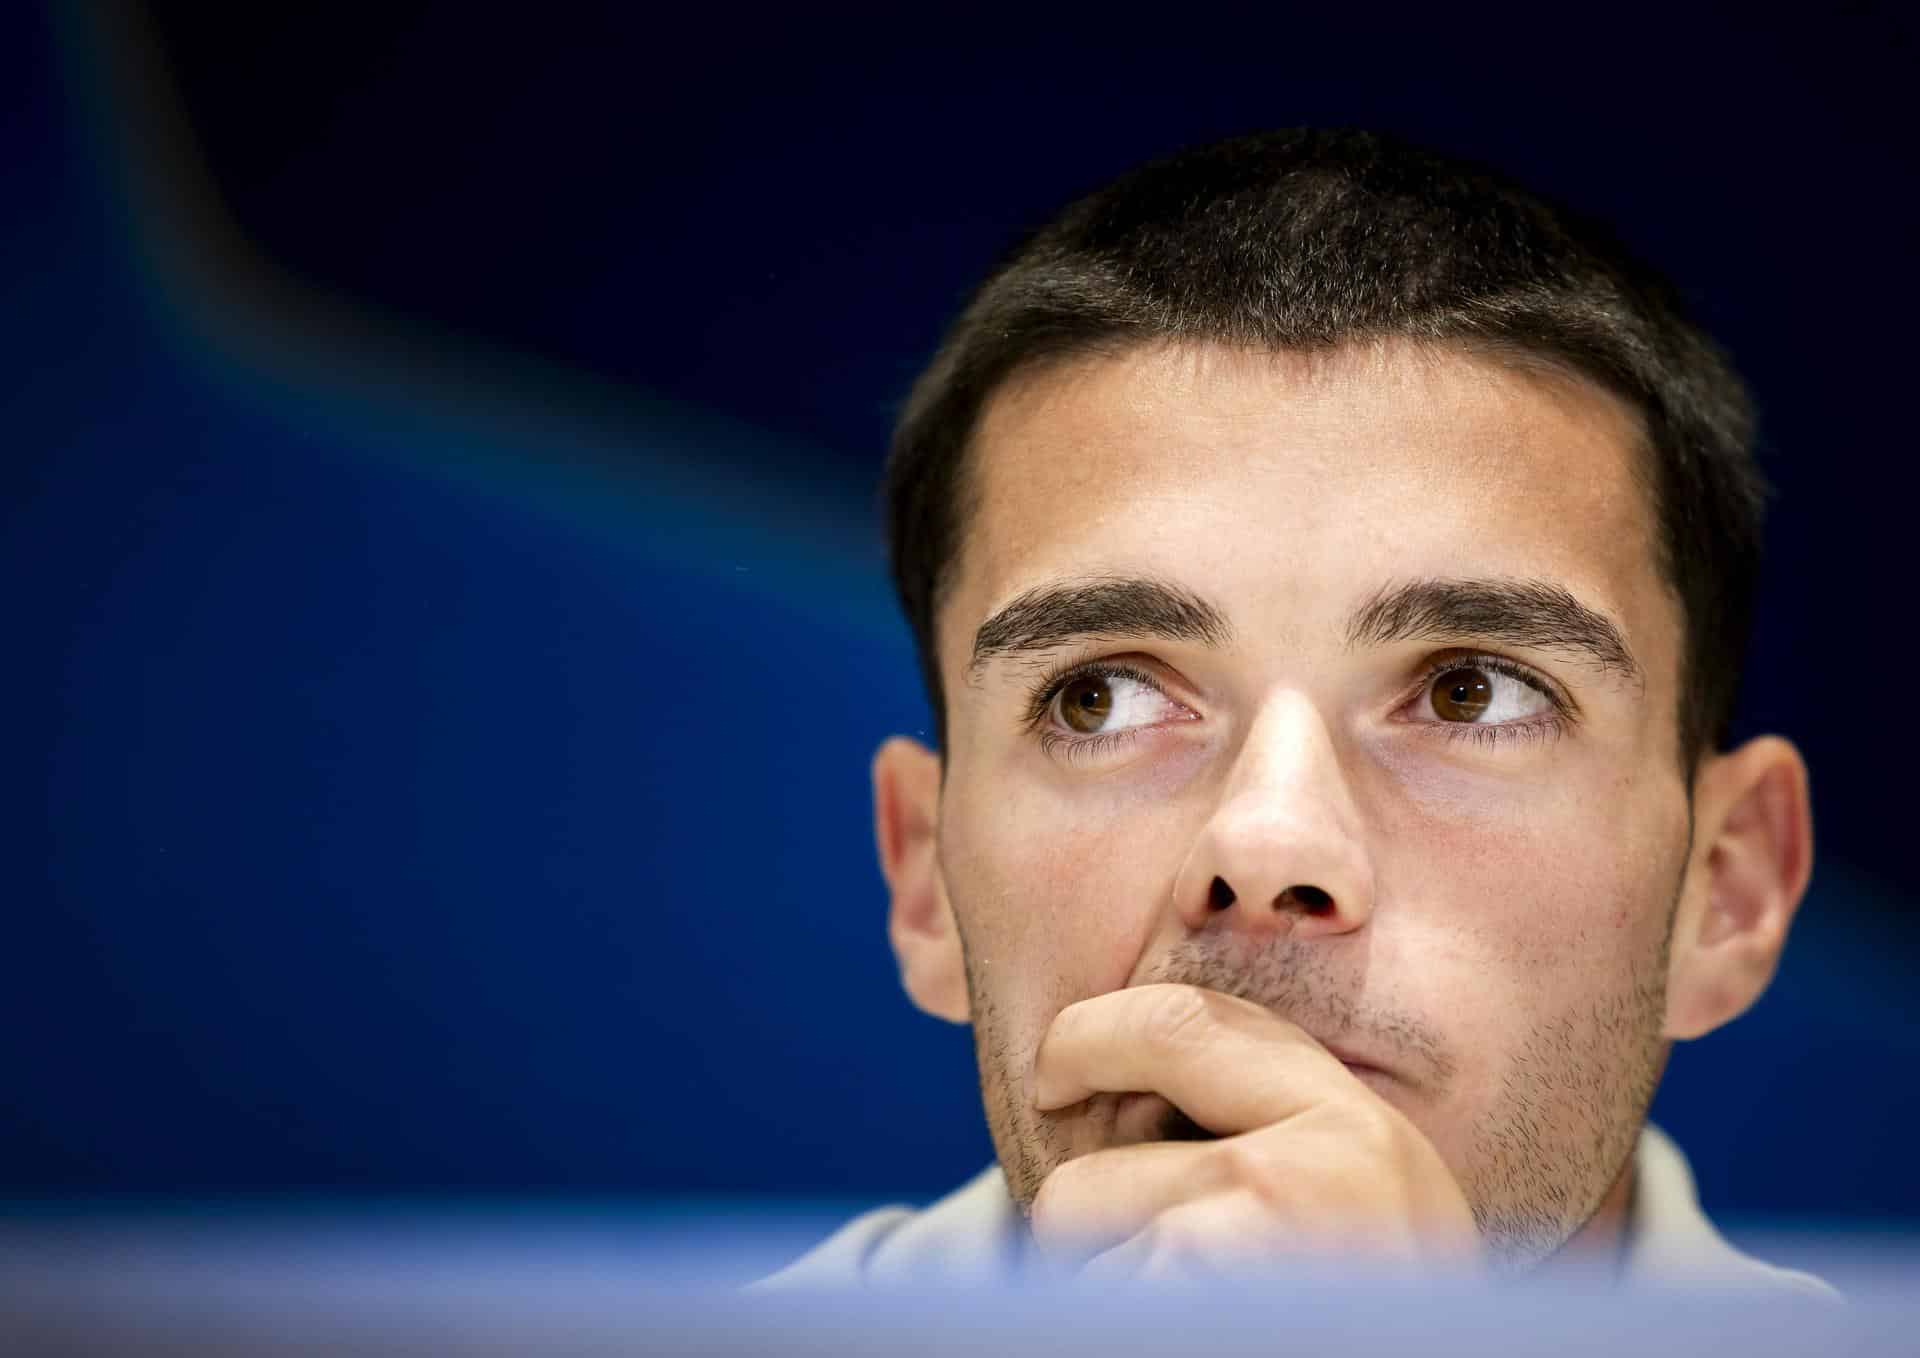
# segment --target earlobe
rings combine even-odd
[[[1677,1039],[1699,1037],[1736,1017],[1757,1001],[1771,980],[1811,872],[1812,832],[1806,768],[1794,746],[1779,737],[1760,737],[1727,754],[1712,757],[1697,778],[1695,796],[1695,852],[1671,944],[1665,1036]]]
[[[939,865],[937,837],[941,788],[940,757],[919,742],[896,736],[882,743],[872,765],[876,838],[880,864],[890,892],[889,934],[904,985],[915,1004],[929,1014],[958,1023],[968,1022],[969,1012],[963,952]]]

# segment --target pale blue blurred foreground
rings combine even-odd
[[[741,1353],[1086,1354],[1339,1352],[1343,1355],[1531,1353],[1914,1354],[1920,1325],[1920,1238],[1839,1234],[1775,1240],[1776,1254],[1816,1268],[1849,1295],[1845,1306],[1750,1294],[1624,1297],[1600,1287],[1553,1286],[1494,1293],[1384,1286],[1376,1281],[1294,1275],[1264,1294],[1151,1291],[1093,1292],[1040,1284],[986,1294],[794,1295],[738,1292],[738,1284],[780,1265],[843,1216],[838,1204],[739,1203],[698,1209],[390,1208],[33,1213],[0,1225],[0,1330],[8,1353]]]

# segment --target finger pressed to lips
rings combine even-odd
[[[1150,1092],[1160,1094],[1209,1131],[1224,1136],[1272,1124],[1333,1097],[1351,1093],[1355,1075],[1303,1030],[1251,1001],[1188,985],[1154,984],[1113,991],[1069,1006],[1057,1015],[1035,1056],[1032,1087],[1040,1111],[1059,1109],[1101,1092]]]
[[[1119,1094],[1114,1132],[1162,1134],[1172,1107],[1220,1139],[1112,1144],[1057,1165],[1030,1205],[1033,1238],[1050,1264],[1119,1276],[1230,1272],[1241,1263],[1271,1264],[1292,1250],[1356,1250],[1408,1258],[1421,1256],[1423,1232],[1448,1257],[1472,1258],[1478,1239],[1470,1207],[1439,1155],[1403,1114],[1310,1034],[1253,1002],[1190,985],[1139,986],[1094,997],[1060,1011],[1036,1054],[1031,1083],[1041,1111],[1068,1107],[1098,1094]]]

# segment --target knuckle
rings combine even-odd
[[[1171,1238],[1167,1229],[1158,1221],[1143,1230],[1139,1238],[1139,1275],[1144,1278],[1163,1278],[1172,1275],[1176,1270],[1181,1251]]]
[[[1079,1172],[1075,1169],[1076,1161],[1067,1161],[1053,1169],[1041,1182],[1029,1207],[1030,1225],[1036,1235],[1057,1236],[1063,1232],[1071,1216],[1071,1205],[1075,1199],[1075,1187]]]
[[[1194,1227],[1177,1213],[1162,1215],[1147,1231],[1148,1258],[1171,1261],[1191,1253],[1197,1241]]]
[[[1149,1259],[1156,1257],[1169,1261],[1192,1256],[1205,1249],[1208,1233],[1204,1225],[1190,1208],[1186,1209],[1176,1208],[1163,1213],[1146,1229],[1144,1241]]]
[[[1216,1171],[1219,1179],[1268,1206],[1278,1206],[1290,1198],[1292,1176],[1285,1165],[1253,1143],[1240,1137],[1215,1143]]]
[[[1389,1107],[1374,1100],[1358,1098],[1342,1098],[1319,1105],[1300,1119],[1303,1130],[1310,1129],[1324,1139],[1349,1151],[1369,1154],[1391,1148],[1398,1141],[1398,1128],[1394,1114]]]
[[[1397,1151],[1401,1140],[1401,1124],[1397,1115],[1387,1106],[1367,1101],[1356,1101],[1348,1108],[1346,1133],[1356,1148],[1375,1156],[1387,1156]]]
[[[1182,1045],[1205,1040],[1217,1022],[1217,1009],[1211,992],[1184,985],[1172,985],[1162,988],[1156,996],[1145,1020],[1146,1029],[1156,1040],[1169,1045]]]
[[[1165,1211],[1154,1222],[1148,1231],[1149,1252],[1170,1260],[1203,1261],[1224,1258],[1260,1239],[1266,1229],[1260,1215],[1247,1213],[1248,1202],[1243,1194],[1213,1195]]]

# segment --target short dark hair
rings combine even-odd
[[[1177,153],[1134,170],[1074,203],[1012,248],[976,289],[909,395],[895,429],[884,483],[894,581],[914,637],[944,753],[945,705],[934,631],[971,506],[966,451],[988,399],[1013,374],[1071,358],[1170,338],[1273,350],[1318,350],[1385,337],[1456,343],[1507,360],[1567,370],[1623,397],[1643,417],[1648,447],[1639,470],[1656,516],[1657,569],[1681,601],[1684,633],[1677,735],[1685,769],[1728,734],[1749,632],[1766,488],[1753,457],[1754,418],[1746,390],[1724,353],[1688,315],[1673,285],[1633,256],[1602,224],[1530,193],[1492,170],[1368,131],[1295,129],[1241,136]]]

